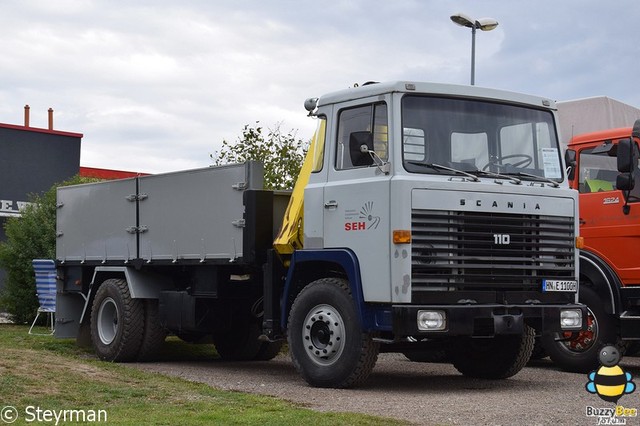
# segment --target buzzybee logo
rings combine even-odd
[[[586,407],[586,416],[597,418],[597,425],[606,424],[625,425],[627,418],[633,417],[637,417],[637,408],[628,408],[618,404],[619,399],[624,395],[633,393],[637,389],[630,373],[624,371],[618,364],[621,359],[620,353],[616,347],[612,346],[606,346],[600,351],[599,358],[601,367],[593,371],[588,374],[588,381],[585,386],[588,392],[596,395],[604,401],[616,404],[614,408],[608,407],[604,408],[589,406]]]
[[[622,395],[634,392],[636,386],[630,373],[624,371],[618,364],[620,360],[620,354],[617,348],[613,346],[605,346],[601,351],[599,357],[601,367],[597,370],[593,371],[588,375],[589,380],[585,387],[588,392],[596,394],[604,401],[617,403]]]

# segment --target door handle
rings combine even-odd
[[[324,207],[327,209],[333,209],[337,208],[338,205],[337,201],[333,200],[329,200],[331,201],[325,202]]]

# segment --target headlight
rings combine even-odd
[[[445,330],[447,326],[446,315],[445,311],[433,311],[419,310],[417,316],[417,325],[419,330],[424,331],[438,331]]]
[[[582,311],[577,309],[568,309],[566,310],[561,310],[560,317],[560,325],[563,330],[579,330],[582,325]]]

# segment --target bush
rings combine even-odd
[[[55,185],[42,195],[30,195],[30,203],[22,211],[21,217],[11,217],[6,221],[5,226],[6,241],[0,243],[0,267],[6,271],[5,287],[0,296],[0,311],[6,311],[15,323],[27,323],[35,317],[39,305],[35,289],[35,280],[31,260],[38,258],[55,259],[56,227],[56,187],[96,181],[95,179],[85,178],[77,176],[62,183]]]
[[[304,160],[309,143],[297,138],[296,132],[292,130],[284,135],[280,128],[280,123],[276,124],[274,129],[268,129],[266,137],[263,133],[263,128],[256,124],[256,128],[245,124],[241,137],[233,144],[223,139],[221,150],[210,156],[215,165],[223,165],[233,163],[241,163],[249,160],[260,161],[264,166],[264,189],[281,190],[292,189]]]

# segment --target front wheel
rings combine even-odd
[[[518,373],[526,364],[530,358],[533,349],[535,332],[533,328],[526,326],[524,332],[518,335],[499,335],[492,338],[480,338],[462,337],[457,339],[453,342],[449,356],[455,368],[465,376],[486,379],[505,379]]]
[[[568,332],[543,335],[542,341],[546,351],[553,362],[565,371],[587,373],[599,367],[599,353],[601,348],[607,344],[616,345],[622,350],[617,333],[615,318],[604,311],[603,302],[594,290],[585,286],[580,286],[579,301],[587,306],[587,329],[579,332]]]
[[[361,330],[360,323],[347,281],[336,278],[324,278],[311,283],[300,292],[292,306],[288,321],[288,336],[292,360],[297,370],[311,386],[320,387],[343,388],[355,386],[365,381],[376,364],[379,347],[372,339],[370,335]]]

